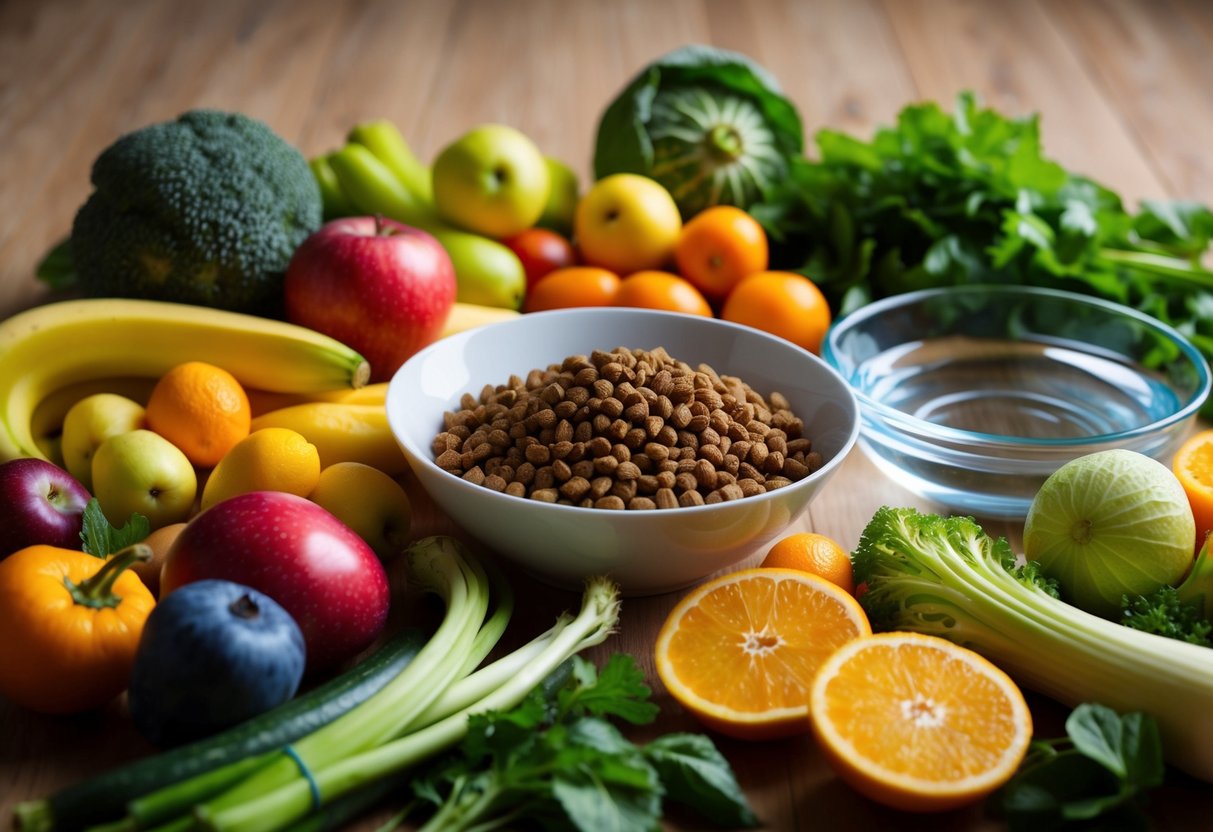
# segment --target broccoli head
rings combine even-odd
[[[283,274],[295,249],[322,222],[322,205],[318,187],[304,157],[263,123],[242,114],[195,109],[173,121],[151,125],[119,138],[94,161],[91,178],[95,190],[77,213],[70,238],[79,289],[89,295],[145,298],[198,304],[259,314],[274,314],[280,307]]]

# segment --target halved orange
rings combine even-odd
[[[1188,497],[1196,524],[1196,547],[1200,547],[1213,527],[1213,429],[1196,433],[1183,443],[1173,458],[1173,470]]]
[[[1030,744],[1032,719],[1021,691],[1005,673],[975,652],[940,638],[913,633],[891,632],[853,641],[836,650],[823,664],[812,685],[810,705],[812,731],[824,756],[841,778],[863,795],[888,806],[907,811],[941,811],[968,805],[989,795],[1014,775]]]
[[[809,687],[820,664],[843,643],[872,632],[866,616],[856,600],[841,588],[817,576],[796,570],[759,568],[735,572],[705,583],[689,592],[669,614],[656,640],[656,665],[659,676],[673,697],[708,727],[730,736],[746,739],[766,739],[808,732]]]

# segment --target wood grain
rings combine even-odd
[[[1213,203],[1213,167],[1206,152],[1213,126],[1208,90],[1213,84],[1213,6],[1200,0],[1075,0],[1071,2],[979,0],[696,0],[593,2],[589,0],[359,0],[283,0],[174,3],[167,0],[6,0],[0,8],[0,317],[48,298],[32,272],[43,252],[69,230],[74,212],[89,192],[88,170],[97,153],[124,132],[201,105],[243,111],[262,119],[309,156],[336,146],[357,120],[382,117],[395,121],[424,160],[473,124],[512,123],[588,180],[598,117],[605,106],[648,60],[685,43],[703,42],[743,51],[772,71],[803,116],[808,153],[814,131],[828,126],[866,136],[913,100],[936,99],[947,105],[963,88],[976,90],[987,104],[1013,114],[1040,113],[1047,152],[1121,192],[1128,199],[1180,197]],[[980,807],[919,820],[879,808],[839,784],[806,736],[760,746],[718,739],[767,829],[997,829]],[[150,750],[131,730],[120,701],[99,713],[66,720],[37,717],[0,702],[0,824],[6,823],[13,805]],[[872,511],[884,503],[934,508],[893,482],[857,450],[793,530],[819,530],[851,548]],[[663,717],[647,732],[699,729],[658,684],[651,657],[654,635],[676,595],[627,599],[621,632],[593,655],[619,650],[635,655],[654,686]],[[1150,806],[1158,829],[1199,829],[1213,807],[1207,788],[1177,776]],[[512,571],[523,605],[512,638],[524,639],[577,599]],[[416,505],[416,533],[461,532],[439,513],[411,477],[404,478]],[[1064,709],[1033,697],[1041,732],[1059,732]],[[675,811],[670,828],[703,828],[699,820]],[[1018,543],[1018,527],[990,522],[987,528]]]

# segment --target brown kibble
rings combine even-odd
[[[801,479],[810,473],[808,466],[801,462],[795,459],[786,459],[782,470],[782,474],[789,479],[793,481]]]
[[[670,509],[679,507],[679,501],[672,490],[668,489],[659,489],[653,498],[658,509]]]
[[[616,471],[616,478],[619,480],[634,480],[639,478],[642,472],[633,461],[620,463]]]
[[[477,394],[463,393],[459,408],[442,414],[442,428],[431,441],[432,457],[441,468],[467,480],[507,494],[568,505],[629,509],[667,508],[735,500],[785,486],[819,468],[825,462],[803,433],[803,425],[780,392],[765,397],[735,376],[721,375],[708,365],[695,366],[671,358],[664,348],[642,349],[619,347],[569,357],[497,386],[485,384]]]
[[[566,498],[575,501],[579,500],[589,492],[591,488],[591,483],[584,478],[579,476],[572,476],[565,481],[559,488],[560,494]]]
[[[693,490],[682,492],[678,498],[678,504],[683,507],[703,506],[706,503],[703,497],[698,491]]]
[[[765,493],[765,488],[763,484],[752,479],[748,478],[742,478],[737,481],[737,485],[741,488],[743,495],[747,497],[754,496]]]

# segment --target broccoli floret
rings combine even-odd
[[[320,192],[304,156],[261,122],[241,114],[194,109],[174,121],[151,125],[119,138],[95,160],[91,175],[94,191],[76,215],[70,242],[79,288],[87,295],[147,298],[192,303],[267,315],[279,309],[283,276],[294,250],[323,221]]]

